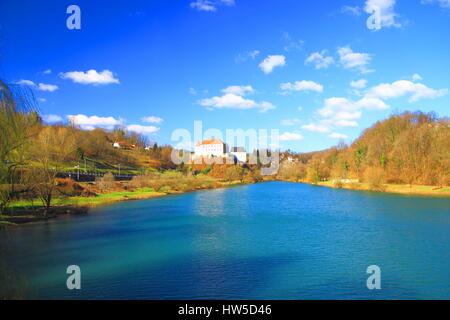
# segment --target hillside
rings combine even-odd
[[[312,182],[332,180],[356,180],[379,186],[384,183],[399,184],[441,186],[450,185],[450,122],[448,118],[439,118],[433,113],[426,114],[421,112],[405,112],[405,113],[392,116],[385,120],[375,123],[372,127],[367,129],[349,146],[342,143],[336,147],[323,151],[314,153],[295,155],[298,160],[295,164],[284,164],[280,172],[280,177],[285,178],[306,179]]]

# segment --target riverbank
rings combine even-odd
[[[374,187],[367,183],[354,182],[348,183],[336,183],[332,181],[325,181],[323,182],[314,183],[314,185],[337,189],[342,189],[362,191],[367,191],[385,193],[390,193],[406,195],[426,196],[433,197],[450,197],[450,187],[440,187],[432,186],[412,185],[384,184],[378,187]],[[298,181],[302,183],[312,184],[312,183],[305,181]]]
[[[11,207],[14,213],[10,215],[0,215],[0,227],[7,227],[27,223],[43,221],[54,218],[61,215],[74,214],[87,214],[91,208],[123,201],[143,200],[161,197],[169,195],[178,194],[203,190],[224,188],[241,185],[248,184],[248,183],[238,181],[230,182],[218,182],[217,180],[215,184],[202,187],[200,186],[194,189],[187,189],[183,191],[170,189],[162,191],[155,191],[151,188],[140,188],[130,191],[119,191],[99,194],[88,197],[84,196],[55,198],[52,205],[51,212],[46,216],[44,216],[44,207],[36,205],[37,201],[23,200],[14,202]],[[450,197],[450,187],[437,188],[433,186],[405,185],[384,184],[382,187],[376,189],[368,184],[356,182],[335,184],[333,181],[317,182],[314,185],[330,188],[363,191],[367,191],[411,195],[434,197]],[[313,184],[307,181],[287,181],[290,182]],[[273,181],[273,179],[269,179],[266,181]]]
[[[99,194],[88,197],[84,196],[68,197],[63,197],[55,198],[52,204],[51,210],[49,214],[45,216],[43,206],[37,204],[39,200],[22,200],[12,203],[11,208],[13,213],[9,215],[0,215],[0,227],[5,227],[18,225],[27,223],[44,221],[55,218],[61,215],[87,214],[91,208],[95,207],[124,201],[143,200],[161,197],[169,195],[178,194],[211,189],[225,188],[239,185],[248,184],[240,181],[233,182],[218,182],[213,185],[201,186],[191,189],[187,189],[183,191],[168,189],[164,191],[155,191],[151,188],[141,188],[131,191],[119,191]]]

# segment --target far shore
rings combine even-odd
[[[338,189],[342,189],[360,191],[366,191],[384,193],[391,193],[396,194],[416,196],[439,197],[450,197],[450,187],[440,187],[432,186],[416,185],[394,184],[384,184],[381,186],[376,188],[367,183],[356,182],[336,184],[331,181],[324,181],[313,183],[303,180],[299,181],[290,181],[295,182],[308,184],[320,186],[329,188]]]
[[[55,218],[61,215],[74,214],[85,214],[89,212],[91,208],[115,203],[124,201],[143,200],[162,197],[170,195],[224,188],[249,184],[238,181],[233,182],[222,182],[218,187],[212,188],[200,188],[183,192],[179,191],[156,192],[150,188],[144,188],[131,191],[122,191],[106,193],[91,197],[80,197],[56,198],[53,203],[51,210],[45,217],[43,207],[36,205],[37,200],[31,201],[18,201],[13,204],[14,214],[0,216],[0,227],[5,226],[12,226],[35,222],[40,222]],[[368,184],[355,182],[336,185],[331,181],[324,181],[316,183],[312,183],[307,181],[279,180],[268,179],[266,182],[275,181],[281,181],[307,184],[330,188],[387,193],[417,196],[438,197],[450,197],[450,187],[443,187],[441,188],[433,186],[384,184],[381,189],[375,189]]]

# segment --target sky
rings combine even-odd
[[[160,144],[176,144],[170,139],[174,130],[182,128],[194,131],[194,121],[202,121],[203,129],[216,128],[225,133],[225,129],[279,129],[282,148],[302,152],[325,149],[343,141],[350,143],[360,135],[363,130],[395,113],[406,111],[434,111],[440,116],[450,116],[450,42],[447,37],[450,26],[450,0],[193,0],[61,1],[1,0],[0,5],[0,77],[9,83],[29,87],[35,94],[39,112],[47,123],[72,122],[87,130],[99,127],[107,129],[120,125],[131,131],[141,133]],[[73,10],[67,13],[68,5],[77,5],[80,10],[80,29],[68,29],[67,20],[74,22]]]

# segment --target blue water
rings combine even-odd
[[[23,226],[0,232],[0,242],[6,249],[0,260],[19,275],[26,287],[25,298],[140,299],[444,299],[450,299],[450,199],[414,197],[330,189],[301,184],[274,182],[217,190],[205,191],[136,202],[125,202],[96,209],[87,215],[59,218],[48,223]],[[81,291],[69,291],[66,287],[66,267],[73,264],[81,266]],[[376,264],[381,268],[381,290],[367,290],[367,266]]]

